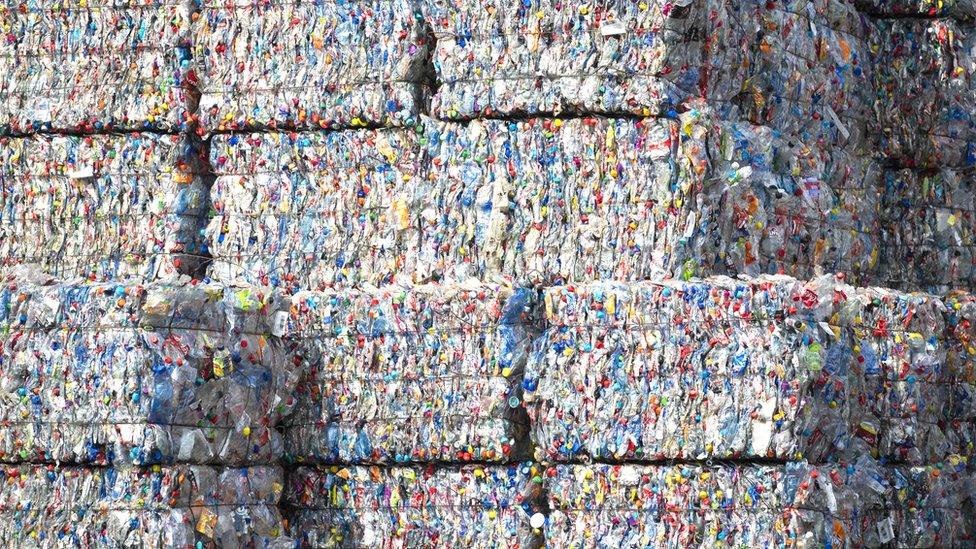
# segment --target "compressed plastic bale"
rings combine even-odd
[[[131,467],[111,468],[93,468],[47,465],[22,465],[6,467],[0,476],[0,515],[4,518],[0,541],[19,547],[154,547],[191,548],[204,546],[274,548],[294,547],[292,540],[286,537],[278,505],[284,485],[283,471],[277,467],[232,468],[182,465],[146,468]]]
[[[424,169],[421,143],[423,128],[414,129],[342,131],[333,133],[214,135],[209,152],[216,176],[210,197],[215,213],[204,233],[212,259],[208,273],[215,279],[268,283],[288,289],[315,289],[330,286],[390,282],[416,260],[417,222],[424,197],[415,191]]]
[[[898,16],[902,17],[929,18],[943,16],[947,16],[964,20],[971,20],[976,18],[976,5],[970,0],[856,0],[855,3],[858,9],[875,16],[882,17]]]
[[[937,169],[967,167],[976,165],[976,147],[972,106],[976,100],[976,84],[973,80],[973,59],[976,54],[976,35],[970,25],[950,19],[899,19],[879,21],[872,45],[876,97],[874,106],[876,125],[874,131],[880,137],[879,154],[892,164],[903,167],[916,167]]]
[[[952,291],[945,298],[948,311],[947,317],[948,347],[946,366],[951,383],[947,401],[945,405],[947,426],[946,433],[953,447],[967,449],[966,454],[971,456],[976,443],[976,299],[971,293],[960,291]]]
[[[680,91],[674,81],[660,76],[665,70],[687,58],[697,59],[703,46],[696,33],[695,20],[682,15],[667,17],[667,10],[657,3],[640,13],[635,5],[605,3],[608,13],[601,22],[601,5],[585,6],[545,2],[493,2],[483,6],[472,3],[428,1],[423,4],[437,40],[432,59],[441,85],[433,99],[432,112],[438,117],[469,118],[482,115],[557,114],[564,109],[594,112],[660,113],[680,100]]]
[[[698,10],[708,21],[703,30],[707,45],[700,70],[692,64],[682,68],[696,84],[689,95],[704,98],[723,119],[766,125],[809,146],[816,144],[841,147],[852,151],[873,152],[876,137],[867,131],[874,91],[871,85],[872,67],[869,52],[869,37],[874,34],[874,22],[856,11],[846,0],[786,1],[772,8],[763,1],[706,0],[693,3],[689,8]]]
[[[517,2],[501,0],[487,4],[431,0],[424,5],[437,40],[432,61],[441,85],[433,97],[432,114],[440,118],[459,119],[500,115],[557,115],[561,113],[672,115],[684,100],[705,97],[731,119],[748,120],[815,139],[824,138],[835,144],[861,142],[871,96],[869,63],[863,39],[870,31],[870,24],[847,3],[827,0],[814,3],[790,2],[772,7],[765,3],[699,0],[677,4],[654,1],[640,3],[604,1],[582,5],[545,1]]]
[[[5,2],[0,11],[4,18],[6,38],[0,46],[0,106],[0,132],[16,134],[53,131],[85,132],[157,130],[170,131],[185,129],[196,106],[195,76],[190,67],[189,33],[192,9],[189,1],[144,3],[132,2],[108,2],[82,3],[72,6],[50,2],[28,3]]]
[[[973,255],[976,244],[976,191],[971,174],[965,171],[946,169],[932,172],[905,169],[885,171],[881,217],[882,237],[879,246],[883,253],[881,259],[884,282],[902,287],[912,287],[941,292],[947,289],[972,287],[976,272]]]
[[[0,444],[3,460],[12,462],[117,463],[149,464],[178,462],[235,464],[268,463],[282,454],[282,440],[274,426],[293,404],[292,391],[298,379],[297,366],[285,343],[274,336],[278,297],[249,288],[189,283],[159,284],[93,284],[9,279],[0,296],[3,314]]]
[[[702,196],[684,207],[699,209],[683,236],[690,240],[681,263],[671,266],[671,274],[684,277],[714,274],[748,274],[779,273],[808,278],[823,272],[844,272],[852,282],[869,283],[878,277],[881,166],[872,159],[857,156],[842,148],[806,145],[771,127],[717,120],[707,107],[682,116],[682,152],[690,165],[682,171],[682,179],[703,177]]]
[[[713,547],[718,545],[759,547],[784,545],[788,537],[781,512],[787,507],[784,491],[784,472],[782,466],[682,465],[667,466],[617,465],[560,465],[547,468],[544,485],[548,496],[549,512],[545,527],[545,538],[549,546],[570,548],[601,547],[637,548],[642,547]]]
[[[531,549],[541,546],[541,528],[545,517],[540,512],[543,499],[541,469],[532,463],[518,463],[502,466],[458,466],[397,467],[299,468],[289,475],[283,499],[285,513],[302,546],[328,548],[337,547],[360,548],[385,546],[445,548],[462,546],[475,548],[506,547]]]
[[[291,340],[296,342],[305,361],[304,377],[298,387],[294,414],[286,420],[285,439],[287,457],[302,463],[394,463],[436,461],[511,461],[527,454],[527,420],[521,403],[523,367],[536,331],[535,291],[475,282],[459,285],[430,285],[330,292],[301,292],[293,296]]]
[[[828,147],[807,147],[768,127],[724,122],[705,106],[683,115],[680,123],[657,119],[538,119],[435,124],[426,132],[432,165],[421,195],[427,198],[422,224],[416,278],[462,279],[500,274],[524,285],[610,279],[634,281],[663,276],[687,277],[720,274],[786,273],[809,278],[821,271],[854,271],[868,280],[877,265],[878,166]]]
[[[546,283],[553,280],[603,277],[640,279],[660,270],[689,213],[673,206],[692,190],[678,182],[675,161],[678,127],[668,120],[589,119],[531,119],[523,122],[473,121],[465,125],[443,124],[428,132],[433,166],[424,195],[429,197],[436,215],[423,216],[418,268],[426,267],[448,279],[486,276],[497,271],[521,284]],[[417,277],[435,276],[421,270]]]
[[[951,439],[944,409],[948,396],[943,302],[930,296],[854,288],[828,277],[805,283],[784,277],[766,277],[752,280],[710,279],[704,281],[625,284],[606,282],[548,288],[545,299],[547,326],[527,362],[524,389],[538,460],[563,461],[588,458],[617,461],[635,459],[806,459],[816,462],[869,454],[900,462],[923,463],[954,453],[971,453],[963,441]]]
[[[544,532],[548,544],[560,547],[647,547],[782,546],[879,547],[888,545],[903,547],[964,546],[972,542],[972,476],[965,461],[955,458],[926,467],[884,467],[869,458],[839,466],[811,466],[803,462],[775,465],[740,464],[612,465],[559,465],[547,468],[544,482],[550,508]]]
[[[974,543],[973,486],[973,474],[967,458],[949,455],[945,460],[922,466],[885,466],[865,457],[855,462],[833,466],[812,466],[801,463],[787,465],[787,499],[793,506],[787,513],[799,543],[840,547],[966,547]]]
[[[909,547],[965,546],[976,544],[976,514],[972,511],[976,496],[971,468],[967,470],[967,460],[952,457],[945,462],[923,467],[893,467],[889,473],[889,484],[893,489],[894,497],[887,500],[896,502],[888,505],[896,509],[888,521],[895,533],[896,546]]]
[[[387,0],[344,2],[302,2],[237,0],[233,2],[204,2],[194,32],[194,58],[200,66],[201,91],[200,120],[203,131],[278,128],[315,129],[346,127],[371,124],[402,125],[411,122],[421,112],[426,93],[424,67],[430,43],[426,28],[413,0]]]
[[[972,455],[973,449],[956,439],[952,428],[945,422],[949,418],[945,405],[956,381],[947,367],[947,352],[951,344],[946,337],[945,303],[941,298],[927,294],[907,293],[884,288],[870,287],[854,289],[853,306],[836,306],[851,294],[849,289],[835,289],[835,308],[841,317],[848,315],[847,330],[838,337],[838,350],[825,345],[824,367],[847,351],[856,366],[850,370],[854,391],[850,400],[852,417],[858,415],[857,422],[851,422],[856,437],[868,443],[873,454],[889,461],[915,464],[934,463],[954,454]],[[814,423],[808,414],[807,430]]]
[[[21,138],[0,137],[0,179],[5,193],[0,204],[0,252],[4,269],[21,264],[32,264],[42,271],[70,278],[80,276],[104,279],[135,277],[144,279],[169,278],[195,268],[202,261],[200,229],[205,223],[208,183],[202,172],[199,145],[180,136],[138,133],[122,135],[74,136],[36,136]]]
[[[205,233],[213,260],[208,274],[218,279],[277,284],[293,289],[398,282],[427,282],[506,277],[520,285],[612,278],[632,281],[665,275],[688,277],[719,273],[738,274],[783,273],[810,278],[822,270],[850,272],[854,280],[869,280],[877,265],[877,165],[833,148],[803,145],[768,127],[723,122],[705,107],[691,111],[679,122],[650,119],[531,119],[524,121],[473,121],[463,124],[427,120],[410,130],[364,130],[318,134],[259,134],[214,136],[210,157],[218,176],[210,196],[216,212]]]

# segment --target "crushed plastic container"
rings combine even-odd
[[[640,548],[654,546],[707,547],[726,546],[929,547],[968,546],[974,542],[973,479],[965,459],[952,457],[943,462],[923,467],[884,467],[869,458],[834,466],[811,466],[803,462],[780,465],[731,464],[617,465],[556,465],[545,470],[545,486],[550,511],[544,528],[547,546],[572,548],[597,547]]]
[[[298,387],[294,414],[285,421],[285,447],[289,459],[309,463],[393,463],[447,461],[505,462],[527,456],[528,426],[522,401],[522,372],[540,319],[536,317],[537,296],[534,291],[472,281],[466,284],[417,286],[326,292],[301,292],[293,296],[289,337],[305,360],[304,375]]]
[[[872,35],[872,51],[876,97],[874,104],[874,132],[880,136],[879,154],[891,164],[902,167],[914,167],[938,169],[970,167],[976,164],[976,126],[972,106],[976,101],[976,82],[974,78],[974,57],[976,53],[976,33],[971,25],[948,18],[930,19],[898,18],[877,21],[877,32]]]
[[[462,466],[390,467],[300,467],[288,475],[283,501],[286,517],[303,546],[327,548],[350,547],[418,547],[441,548],[468,547],[506,547],[534,549],[542,545],[541,533],[545,518],[540,511],[543,503],[541,467],[529,462],[499,466],[468,465]]]
[[[946,406],[955,387],[965,382],[947,369],[945,302],[938,297],[873,288],[855,288],[828,276],[804,283],[783,276],[743,280],[720,278],[686,282],[669,281],[628,284],[605,282],[548,288],[545,292],[547,328],[536,344],[526,367],[524,390],[538,460],[542,461],[708,459],[805,459],[815,463],[869,455],[896,462],[929,463],[955,453],[972,455],[972,446]]]
[[[424,108],[427,93],[425,67],[431,39],[414,0],[308,1],[205,0],[200,9],[200,16],[194,27],[194,61],[199,64],[201,95],[199,117],[204,131],[259,129],[319,129],[373,125],[402,125],[412,123]]]
[[[21,2],[6,0],[0,6],[5,40],[0,45],[0,133],[25,134],[41,131],[92,132],[153,130],[176,131],[187,128],[196,105],[196,76],[191,67],[189,41],[192,8],[190,1],[154,1],[146,3],[133,1]]]
[[[387,282],[417,260],[416,253],[417,223],[422,195],[416,191],[425,170],[423,162],[423,125],[415,129],[359,130],[324,133],[281,133],[217,135],[211,139],[210,158],[216,177],[210,196],[214,214],[204,233],[213,260],[209,266],[209,276],[222,280],[241,280],[290,288],[316,289],[329,286]]]
[[[180,136],[133,132],[125,135],[0,137],[0,178],[4,191],[0,204],[0,253],[4,270],[20,264],[32,264],[42,271],[69,278],[81,276],[99,280],[130,277],[145,279],[170,278],[182,272],[189,272],[202,262],[200,229],[206,222],[208,181],[201,174],[200,145]]]
[[[234,468],[180,465],[160,467],[87,468],[53,465],[7,465],[0,475],[0,516],[4,518],[0,533],[0,540],[12,546],[25,547],[249,547],[264,549],[294,547],[294,542],[286,536],[278,506],[284,484],[282,469],[270,466]]]
[[[4,462],[122,463],[145,464],[178,462],[233,464],[270,463],[282,454],[282,439],[274,425],[294,405],[292,391],[299,378],[295,358],[285,343],[274,335],[286,315],[276,294],[252,288],[190,283],[144,284],[117,284],[61,283],[36,274],[30,277],[7,279],[0,295],[2,318],[2,353],[0,445]]]
[[[812,2],[789,1],[772,5],[757,1],[712,0],[621,2],[603,0],[583,3],[542,0],[475,2],[452,0],[426,0],[423,7],[437,40],[432,60],[440,85],[433,97],[431,112],[437,118],[460,119],[488,116],[587,114],[674,116],[688,99],[705,98],[729,120],[769,125],[793,135],[840,144],[860,145],[873,95],[865,38],[870,32],[870,22],[846,2],[831,0]]]

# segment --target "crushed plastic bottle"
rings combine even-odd
[[[601,459],[606,460],[723,459],[807,459],[814,463],[866,454],[897,462],[926,463],[952,453],[973,454],[967,437],[952,426],[946,403],[957,385],[965,383],[945,368],[948,346],[944,302],[937,297],[872,288],[854,288],[830,276],[803,283],[783,276],[743,280],[720,278],[686,282],[600,283],[547,288],[545,302],[548,326],[530,356],[525,375],[525,397],[539,460]]]

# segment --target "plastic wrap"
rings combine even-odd
[[[828,276],[805,283],[782,276],[744,281],[719,278],[702,281],[625,284],[604,282],[546,289],[545,303],[548,326],[529,358],[524,381],[525,399],[540,460],[606,459],[807,459],[814,463],[866,454],[898,462],[927,463],[953,453],[972,454],[971,445],[949,426],[946,405],[956,382],[945,367],[947,348],[943,300],[873,288],[857,289]]]
[[[250,288],[200,284],[62,284],[15,279],[4,286],[0,298],[3,316],[0,441],[3,461],[90,463],[268,463],[282,455],[281,435],[274,428],[278,419],[289,411],[298,374],[294,357],[273,333],[279,329],[273,323],[285,320],[276,296]]]
[[[196,104],[195,92],[191,89],[196,77],[191,69],[188,43],[192,9],[188,0],[149,3],[127,2],[38,2],[32,3],[7,1],[0,5],[5,38],[0,45],[0,73],[5,74],[0,84],[0,132],[18,134],[49,130],[79,132],[159,130],[172,131],[186,128]]]
[[[951,19],[899,19],[878,21],[872,44],[875,86],[875,131],[880,139],[880,154],[891,163],[903,167],[919,167],[939,169],[976,166],[976,136],[972,106],[976,101],[976,83],[973,79],[976,36],[971,26]]]
[[[544,530],[548,546],[572,548],[714,547],[718,546],[741,547],[946,547],[967,546],[973,543],[973,480],[964,459],[954,458],[927,467],[881,467],[869,459],[838,466],[812,467],[804,463],[781,465],[566,465],[547,468],[545,481],[550,511]]]
[[[472,282],[464,285],[430,285],[332,293],[300,292],[293,297],[291,340],[297,342],[306,361],[305,376],[298,387],[295,414],[286,421],[285,440],[288,456],[300,462],[351,463],[390,463],[440,461],[509,461],[526,455],[527,421],[521,401],[523,368],[535,333],[535,291]]]
[[[424,196],[415,191],[423,173],[422,156],[423,127],[406,130],[361,130],[326,133],[217,135],[211,140],[211,161],[217,177],[210,194],[215,213],[205,233],[213,260],[209,269],[211,278],[268,283],[285,288],[315,289],[325,286],[388,282],[416,261],[417,219]]]
[[[744,120],[772,126],[810,141],[825,139],[834,144],[860,144],[871,98],[869,63],[864,41],[870,26],[848,3],[835,1],[768,3],[755,1],[699,0],[677,3],[649,0],[645,2],[602,1],[587,3],[499,0],[487,3],[429,0],[424,4],[437,41],[432,61],[441,84],[432,101],[433,116],[456,119],[500,115],[540,115],[566,113],[635,114],[641,116],[674,115],[682,102],[698,97],[706,98],[729,120]]]
[[[976,279],[976,266],[973,254],[976,249],[976,191],[973,184],[973,174],[967,171],[945,170],[930,172],[904,169],[887,171],[884,177],[881,220],[882,236],[879,246],[883,253],[879,272],[884,274],[885,283],[893,286],[921,288],[942,293],[949,288],[972,288]]]
[[[228,547],[285,548],[295,546],[284,534],[281,516],[277,507],[284,485],[282,470],[276,467],[226,468],[187,465],[144,468],[92,468],[45,465],[7,466],[0,475],[0,512],[4,525],[0,530],[0,540],[15,547],[163,547],[186,549],[198,547]]]
[[[136,276],[145,279],[173,276],[179,272],[187,272],[200,262],[202,240],[199,234],[207,209],[207,181],[201,174],[199,146],[181,136],[143,133],[84,137],[38,136],[23,138],[0,138],[0,179],[4,190],[0,206],[0,253],[4,267],[29,263],[44,271],[66,277],[82,276],[103,279]]]
[[[424,73],[430,38],[414,0],[383,0],[310,2],[237,0],[226,2],[204,1],[199,20],[194,29],[194,57],[201,66],[200,120],[206,131],[273,128],[319,129],[373,124],[402,125],[415,121],[427,96]]]
[[[531,463],[491,467],[476,465],[457,467],[398,467],[300,468],[289,475],[284,497],[285,513],[303,545],[309,547],[331,548],[412,547],[441,548],[467,547],[476,548],[503,547],[533,549],[541,545],[541,529],[546,518],[540,513],[543,481],[539,467]]]

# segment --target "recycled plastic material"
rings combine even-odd
[[[440,123],[427,132],[431,159],[430,185],[421,192],[431,213],[424,215],[418,265],[420,280],[438,273],[448,279],[501,274],[523,286],[599,279],[638,280],[668,276],[684,278],[714,274],[785,273],[805,278],[816,276],[818,270],[852,272],[869,281],[878,264],[878,165],[826,147],[803,145],[766,126],[721,122],[707,107],[692,109],[677,122],[657,119],[530,119],[523,121],[474,120],[465,124]]]
[[[0,294],[3,316],[0,441],[3,460],[19,462],[112,463],[150,464],[179,462],[232,464],[267,463],[281,456],[282,443],[274,424],[294,405],[292,391],[299,378],[294,358],[283,342],[273,336],[279,298],[252,288],[201,284],[94,284],[60,283],[45,279],[9,279]]]
[[[361,130],[325,133],[278,133],[231,135],[217,135],[212,138],[210,155],[216,178],[210,196],[215,213],[204,234],[213,258],[208,274],[219,280],[242,280],[291,288],[315,289],[326,286],[389,282],[416,259],[417,233],[415,221],[423,195],[416,191],[422,172],[422,126],[414,130]]]
[[[46,465],[6,466],[0,475],[0,514],[3,518],[0,540],[13,547],[156,547],[189,548],[206,546],[272,548],[294,547],[293,541],[284,536],[283,525],[277,505],[283,489],[283,474],[279,467],[223,468],[184,465],[146,468],[92,468]]]
[[[200,122],[206,131],[275,128],[318,129],[378,124],[401,125],[413,122],[421,110],[426,93],[424,69],[430,38],[414,0],[337,1],[312,2],[235,0],[231,2],[203,1],[200,18],[194,28],[194,58],[201,66]]]
[[[969,455],[976,444],[976,428],[973,423],[976,418],[976,296],[962,291],[952,291],[945,298],[948,313],[947,324],[949,330],[947,359],[946,366],[951,379],[956,380],[946,402],[949,430],[960,440],[955,445],[967,447]]]
[[[822,272],[845,272],[853,282],[870,282],[879,277],[880,234],[881,168],[874,160],[853,154],[842,148],[804,144],[770,127],[738,122],[715,121],[713,112],[702,105],[681,116],[682,155],[689,165],[681,173],[682,182],[705,173],[702,195],[681,206],[699,211],[688,214],[690,220],[682,236],[686,249],[669,269],[673,275],[685,278],[692,275],[781,273],[806,279]],[[899,224],[901,219],[890,219],[891,224]]]
[[[515,463],[504,466],[393,467],[299,468],[288,476],[284,498],[285,514],[302,544],[311,547],[416,547],[439,548],[468,547],[476,548],[501,547],[532,549],[541,545],[541,529],[545,518],[540,512],[542,483],[541,468],[531,463]]]
[[[855,288],[828,276],[804,283],[782,276],[737,281],[720,277],[703,281],[626,284],[607,282],[548,288],[545,299],[548,326],[530,356],[523,385],[538,459],[564,461],[590,457],[603,460],[722,459],[805,459],[815,463],[870,455],[894,462],[929,463],[954,453],[972,454],[971,429],[961,429],[950,404],[955,393],[962,408],[971,407],[964,377],[955,375],[946,366],[948,348],[967,348],[958,339],[948,342],[944,301],[935,297],[874,288]]]
[[[464,123],[425,121],[410,129],[345,131],[328,133],[280,133],[213,136],[210,155],[217,177],[210,195],[215,214],[204,234],[212,256],[209,275],[219,280],[278,285],[291,291],[361,284],[415,283],[505,278],[520,286],[600,279],[639,280],[669,276],[684,278],[708,275],[782,273],[807,279],[823,272],[846,272],[857,283],[885,282],[879,271],[881,237],[882,170],[876,162],[833,147],[805,144],[767,126],[724,122],[708,107],[697,103],[680,120],[583,118],[579,119],[477,120]],[[926,245],[906,229],[897,238],[899,248]]]
[[[860,144],[871,101],[870,66],[864,41],[871,25],[846,2],[827,0],[815,2],[789,1],[774,5],[759,1],[699,0],[676,3],[651,0],[644,2],[564,2],[499,0],[485,3],[428,0],[424,4],[437,41],[432,61],[441,85],[433,98],[431,113],[438,118],[463,119],[482,116],[592,113],[674,117],[681,102],[699,97],[707,99],[728,120],[748,120],[813,140],[824,139],[834,144]]]
[[[21,134],[52,130],[77,132],[130,131],[148,130],[174,131],[186,128],[197,99],[191,87],[197,80],[191,69],[188,43],[192,8],[190,1],[122,2],[76,2],[71,5],[54,2],[7,2],[0,6],[5,39],[0,46],[0,73],[5,74],[0,84],[0,132]]]
[[[201,174],[198,145],[179,136],[139,133],[123,135],[102,135],[86,137],[38,136],[23,138],[0,138],[0,177],[4,190],[0,213],[0,253],[5,268],[20,264],[33,264],[42,271],[70,278],[80,276],[102,279],[136,276],[144,279],[167,278],[192,270],[200,261],[201,242],[199,233],[207,207],[207,183]]]
[[[680,464],[676,465],[560,465],[546,469],[545,482],[550,512],[544,529],[547,546],[578,548],[709,547],[780,547],[784,546],[871,547],[942,547],[967,546],[973,542],[973,479],[965,459],[954,458],[925,467],[884,467],[869,459],[836,466],[811,466],[802,462],[783,465]]]
[[[531,119],[524,121],[473,121],[465,125],[445,123],[428,132],[432,161],[430,187],[422,190],[436,214],[424,216],[418,265],[445,272],[445,278],[485,277],[496,271],[510,277],[519,285],[545,284],[554,280],[605,278],[641,279],[661,271],[687,224],[689,211],[676,206],[692,192],[693,181],[679,181],[675,157],[678,144],[677,125],[669,120],[589,119]]]
[[[919,167],[939,169],[976,166],[976,136],[972,106],[976,101],[976,83],[973,76],[976,53],[976,35],[971,26],[951,19],[899,19],[879,20],[872,44],[876,98],[875,107],[876,132],[880,137],[880,154],[894,164],[903,167]]]
[[[882,259],[886,282],[892,285],[921,288],[942,292],[949,288],[973,288],[976,281],[976,266],[973,254],[976,249],[976,193],[973,176],[969,171],[947,169],[931,172],[904,169],[887,171],[885,175],[881,217],[882,239],[879,246],[884,252]]]
[[[353,463],[391,463],[441,461],[505,461],[525,457],[528,427],[521,401],[523,368],[534,336],[536,292],[471,281],[462,285],[430,285],[330,292],[301,292],[293,296],[289,338],[297,343],[305,362],[305,375],[298,387],[295,414],[286,421],[285,442],[287,455],[298,462]]]
[[[929,18],[941,16],[946,16],[966,20],[976,19],[976,4],[971,0],[856,0],[857,8],[878,17],[894,16],[924,18]]]

